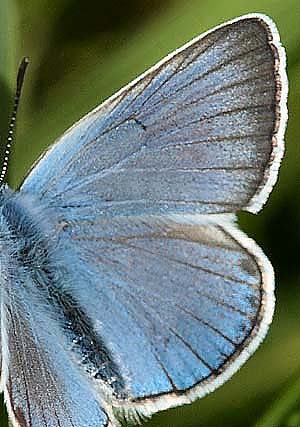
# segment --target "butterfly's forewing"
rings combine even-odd
[[[72,127],[41,159],[21,186],[20,201],[26,192],[44,206],[45,213],[56,230],[55,235],[47,234],[52,250],[67,278],[52,284],[56,289],[55,298],[61,303],[62,315],[70,321],[70,332],[86,338],[83,343],[67,350],[53,344],[53,353],[47,341],[42,351],[50,350],[55,369],[64,356],[65,370],[74,369],[84,385],[89,384],[91,396],[98,396],[99,403],[129,417],[136,412],[148,415],[158,410],[190,401],[212,390],[229,378],[257,347],[267,330],[273,311],[273,274],[271,266],[259,248],[233,225],[230,216],[198,214],[233,212],[242,209],[257,211],[265,201],[276,178],[282,154],[286,109],[284,54],[274,25],[262,15],[250,15],[226,24],[193,41],[167,58]],[[26,401],[27,387],[6,395],[11,406]],[[16,383],[18,362],[13,357],[10,362],[11,381]],[[88,351],[88,369],[78,356],[84,349]],[[69,340],[57,321],[56,327],[66,344]],[[43,415],[44,400],[38,401],[32,400]],[[7,332],[16,330],[11,322],[6,328]],[[97,417],[92,408],[89,420]],[[36,374],[28,370],[23,378]],[[100,412],[99,424],[106,422]],[[22,411],[26,413],[26,403],[21,403]],[[46,378],[45,389],[52,384]],[[19,352],[26,356],[26,351],[20,347]]]
[[[46,153],[24,182],[22,189],[37,194],[54,205],[67,207],[80,206],[91,206],[107,216],[114,215],[173,213],[205,213],[234,212],[241,209],[257,211],[264,202],[276,177],[282,153],[282,130],[285,117],[284,104],[286,95],[283,52],[278,40],[278,35],[271,23],[260,16],[249,16],[220,27],[195,40],[168,57],[84,118],[63,135],[53,147]],[[56,171],[53,175],[54,164]]]

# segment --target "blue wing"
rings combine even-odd
[[[65,260],[66,284],[62,282],[59,291],[64,301],[70,296],[89,328],[85,329],[90,360],[100,382],[95,394],[107,386],[104,401],[118,413],[134,417],[135,411],[146,415],[161,409],[190,401],[214,389],[231,376],[256,348],[265,334],[272,317],[274,301],[272,268],[260,249],[233,225],[228,215],[206,215],[233,212],[244,209],[255,212],[261,208],[274,184],[282,154],[286,107],[284,56],[275,27],[267,18],[259,15],[245,17],[222,26],[195,40],[168,57],[73,126],[42,158],[23,183],[20,191],[39,199],[56,226],[55,251],[58,259]],[[91,357],[91,342],[97,350]]]
[[[227,217],[217,219],[217,224],[212,220],[183,217],[177,218],[136,217],[94,221],[88,218],[75,224],[64,217],[64,230],[60,235],[61,256],[68,253],[67,275],[70,281],[69,291],[83,312],[93,320],[95,334],[107,347],[107,351],[119,366],[115,384],[122,384],[121,390],[111,386],[119,402],[110,401],[111,405],[119,406],[126,413],[131,407],[146,415],[153,402],[166,407],[189,401],[204,394],[218,386],[244,362],[259,344],[265,334],[272,317],[274,300],[272,267],[257,246],[234,226]],[[164,394],[170,394],[173,398],[164,399]]]
[[[234,212],[241,209],[257,211],[265,201],[275,180],[283,150],[282,141],[285,118],[286,89],[285,85],[284,56],[275,27],[261,16],[252,16],[232,22],[196,39],[165,59],[89,114],[67,131],[42,158],[24,182],[22,190],[35,193],[52,204],[71,208],[75,205],[96,205],[103,215],[114,215],[176,213],[205,213]]]

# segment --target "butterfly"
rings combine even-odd
[[[116,427],[122,422],[134,423],[160,410],[191,402],[216,389],[232,376],[256,349],[263,339],[271,322],[274,308],[274,278],[272,266],[260,248],[237,227],[234,216],[239,210],[257,213],[266,201],[276,180],[284,148],[283,140],[287,116],[287,79],[285,69],[285,55],[275,24],[264,15],[250,13],[212,29],[171,54],[88,114],[60,137],[39,159],[16,192],[2,182],[0,189],[1,381],[10,420],[14,427]],[[6,156],[1,177],[3,182],[7,166]],[[19,79],[19,90],[25,67],[23,62]]]

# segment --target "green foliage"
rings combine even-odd
[[[257,423],[254,427],[272,427],[276,426],[283,427],[296,427],[300,426],[300,403],[299,399],[300,393],[300,376],[298,371],[297,379],[280,397],[273,402],[270,408],[264,415]]]
[[[17,139],[10,169],[10,184],[17,187],[33,162],[47,146],[77,119],[166,54],[198,34],[224,21],[248,12],[259,12],[269,14],[277,24],[287,51],[290,86],[289,105],[290,117],[286,139],[287,151],[280,173],[280,178],[265,209],[257,218],[247,214],[240,215],[240,222],[245,230],[259,242],[273,262],[277,275],[277,308],[273,324],[264,344],[232,380],[212,394],[192,405],[179,408],[155,416],[148,426],[223,427],[255,426],[260,427],[300,427],[300,386],[299,382],[300,356],[299,312],[300,306],[299,248],[300,238],[300,152],[299,147],[300,117],[300,9],[299,0],[255,0],[248,2],[233,0],[217,3],[210,0],[154,0],[113,2],[109,0],[85,2],[83,11],[81,0],[19,0],[16,6],[12,0],[0,0],[0,93],[1,99],[0,130],[6,129],[12,82],[16,73],[17,59],[25,55],[31,58],[19,119]],[[286,392],[286,387],[291,381],[296,383]],[[6,420],[0,423],[6,427]]]

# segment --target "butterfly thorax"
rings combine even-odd
[[[23,276],[22,271],[28,275],[28,273],[36,275],[36,279],[39,281],[38,276],[47,276],[51,275],[49,242],[47,242],[47,231],[42,230],[40,224],[44,225],[45,221],[41,217],[41,208],[38,207],[39,204],[27,196],[11,190],[6,186],[1,188],[0,199],[0,229],[1,265],[1,273],[5,275],[4,269],[7,274],[15,274],[16,269],[20,273],[19,278]]]

